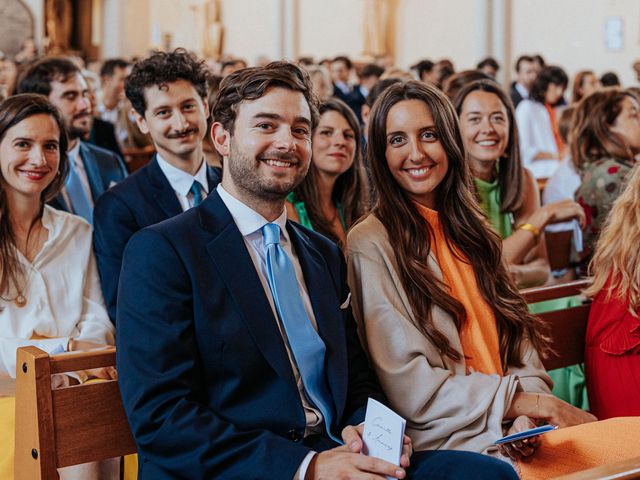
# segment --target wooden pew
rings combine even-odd
[[[16,407],[15,480],[54,480],[58,479],[57,468],[136,453],[136,447],[123,408],[117,380],[90,383],[52,390],[51,385],[51,375],[79,370],[115,366],[115,348],[85,352],[74,352],[51,356],[34,346],[20,347],[17,354]]]
[[[586,299],[583,305],[561,310],[543,313],[537,316],[549,325],[552,344],[553,353],[547,358],[542,361],[548,371],[584,362],[584,349],[588,316],[590,305]],[[579,295],[589,284],[589,280],[578,280],[569,283],[551,286],[530,288],[520,291],[528,303],[533,303],[575,295]]]
[[[123,154],[126,166],[129,173],[132,173],[144,166],[149,162],[155,153],[155,149],[152,145],[141,148],[135,148],[123,149]]]

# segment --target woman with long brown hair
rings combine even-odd
[[[471,82],[461,89],[454,100],[454,105],[459,116],[461,131],[477,197],[484,212],[493,228],[499,233],[503,241],[503,255],[515,282],[519,288],[541,285],[548,281],[550,270],[544,238],[544,230],[547,225],[575,218],[584,224],[584,214],[582,208],[571,200],[554,202],[541,207],[537,184],[530,171],[522,166],[519,153],[518,134],[514,111],[510,99],[497,83],[489,80]]]
[[[44,203],[58,194],[65,182],[68,169],[66,133],[59,112],[41,95],[23,94],[11,97],[0,104],[0,385],[9,384],[16,375],[16,349],[21,346],[34,345],[50,353],[93,348],[114,343],[114,329],[106,313],[91,245],[91,226],[82,218],[49,207]],[[0,394],[0,478],[13,478],[13,406],[15,398]],[[118,474],[118,462],[108,462],[101,467],[94,463],[60,470],[61,478],[97,479],[99,475]],[[51,382],[56,386],[67,386],[90,377],[109,378],[116,376],[114,371],[77,372],[70,376],[54,375]],[[100,468],[108,469],[99,474]]]
[[[576,104],[581,100],[598,90],[601,86],[599,80],[591,70],[582,70],[577,73],[574,78],[572,92],[572,104]]]
[[[587,329],[585,356],[587,371],[587,387],[591,409],[600,419],[621,416],[640,416],[640,334],[640,255],[637,248],[640,238],[640,168],[635,166],[626,187],[614,204],[596,246],[596,250],[590,265],[592,283],[586,294],[593,297]]]
[[[576,199],[585,209],[587,223],[585,233],[585,263],[589,259],[597,238],[604,224],[613,203],[623,189],[627,176],[635,163],[635,158],[640,152],[640,104],[632,92],[615,88],[611,88],[596,92],[582,100],[577,107],[573,118],[574,126],[570,135],[571,158],[582,178],[582,182],[576,193]]]
[[[312,135],[312,159],[308,174],[300,185],[288,198],[287,209],[289,218],[325,235],[344,247],[347,229],[368,210],[368,191],[361,153],[361,134],[358,120],[355,115],[345,103],[337,99],[329,99],[319,106],[320,119]]]
[[[470,189],[471,180],[455,110],[443,94],[431,86],[415,82],[392,85],[380,97],[372,110],[367,154],[379,196],[373,211],[353,228],[348,235],[348,271],[353,307],[361,338],[392,407],[407,420],[407,431],[416,449],[458,449],[491,453],[497,450],[492,443],[505,434],[520,431],[544,420],[562,428],[596,420],[593,416],[550,395],[550,381],[539,358],[548,348],[544,325],[529,313],[503,264],[499,237],[487,224]],[[508,444],[503,452],[514,459],[532,455],[540,445],[538,438]],[[522,474],[527,469],[519,464]]]

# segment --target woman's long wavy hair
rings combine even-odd
[[[57,175],[41,194],[41,204],[42,208],[45,202],[52,199],[57,195],[64,185],[68,171],[67,146],[67,137],[62,119],[58,111],[44,96],[36,94],[20,94],[8,98],[0,104],[0,144],[3,140],[8,130],[31,116],[42,114],[51,116],[55,121],[60,131],[59,144],[60,160]],[[15,235],[11,224],[9,208],[7,200],[5,180],[0,173],[0,298],[13,288],[19,288],[24,276],[24,272],[17,255]]]
[[[579,102],[573,115],[573,127],[570,133],[570,145],[571,157],[575,167],[579,169],[585,164],[607,157],[633,162],[634,155],[622,137],[610,131],[611,128],[622,109],[622,101],[627,97],[631,98],[636,102],[638,101],[632,92],[613,87],[597,91],[584,98]]]
[[[589,271],[593,276],[592,283],[585,293],[589,296],[594,296],[604,288],[610,279],[606,294],[606,299],[610,299],[615,291],[618,299],[628,302],[630,313],[637,317],[640,306],[640,255],[638,251],[638,244],[640,240],[640,168],[637,164],[631,172],[629,182],[624,190],[614,203],[596,245],[595,253],[589,265]]]
[[[495,81],[489,80],[479,80],[464,86],[458,93],[453,101],[458,116],[460,116],[464,101],[468,95],[475,91],[481,91],[491,93],[497,96],[507,111],[509,141],[505,150],[505,154],[498,159],[498,181],[501,202],[500,209],[501,213],[517,211],[522,206],[524,185],[524,170],[520,159],[518,133],[514,110],[511,99]]]
[[[362,137],[359,123],[354,113],[345,103],[338,99],[332,98],[320,104],[319,111],[320,117],[330,111],[336,112],[345,118],[355,135],[356,140],[353,163],[346,171],[339,176],[335,183],[332,195],[334,202],[340,202],[347,228],[351,227],[358,219],[368,212],[369,208],[367,177],[364,168],[362,156]],[[312,224],[315,230],[339,243],[339,239],[333,231],[332,222],[323,215],[321,208],[321,201],[318,186],[318,169],[312,159],[308,173],[304,180],[295,190],[295,194],[298,199],[304,202]],[[314,134],[319,126],[315,125]]]
[[[460,360],[463,355],[451,346],[448,338],[434,326],[431,311],[434,304],[451,314],[459,331],[466,321],[467,315],[463,305],[449,294],[446,287],[428,267],[428,257],[431,246],[431,228],[408,193],[400,187],[390,171],[386,157],[387,141],[386,123],[389,112],[394,105],[406,100],[417,100],[423,102],[432,114],[437,136],[448,158],[448,171],[436,190],[436,207],[446,238],[452,250],[473,266],[480,292],[494,312],[498,329],[501,359],[504,370],[511,366],[521,366],[522,343],[527,337],[543,356],[548,348],[543,325],[528,312],[527,305],[513,284],[502,260],[500,238],[488,225],[472,194],[471,175],[466,161],[463,143],[455,110],[447,98],[437,88],[415,81],[391,85],[374,104],[370,119],[367,153],[379,197],[373,211],[386,228],[390,240],[395,243],[396,258],[402,285],[409,299],[414,314],[424,335],[438,347],[442,354],[454,360]]]

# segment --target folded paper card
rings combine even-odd
[[[364,446],[363,453],[369,456],[378,458],[399,466],[402,449],[406,421],[390,409],[374,399],[368,398],[363,437]]]
[[[558,428],[557,426],[549,425],[543,425],[543,426],[534,428],[516,433],[502,438],[494,442],[495,445],[499,445],[529,438],[543,434]]]

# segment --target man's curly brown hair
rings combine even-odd
[[[148,57],[134,64],[131,73],[127,78],[125,84],[125,93],[135,110],[144,117],[146,109],[145,89],[154,86],[163,87],[178,80],[186,80],[192,84],[205,103],[207,99],[207,82],[211,74],[204,61],[200,61],[184,49],[179,48],[171,52],[154,52]]]

